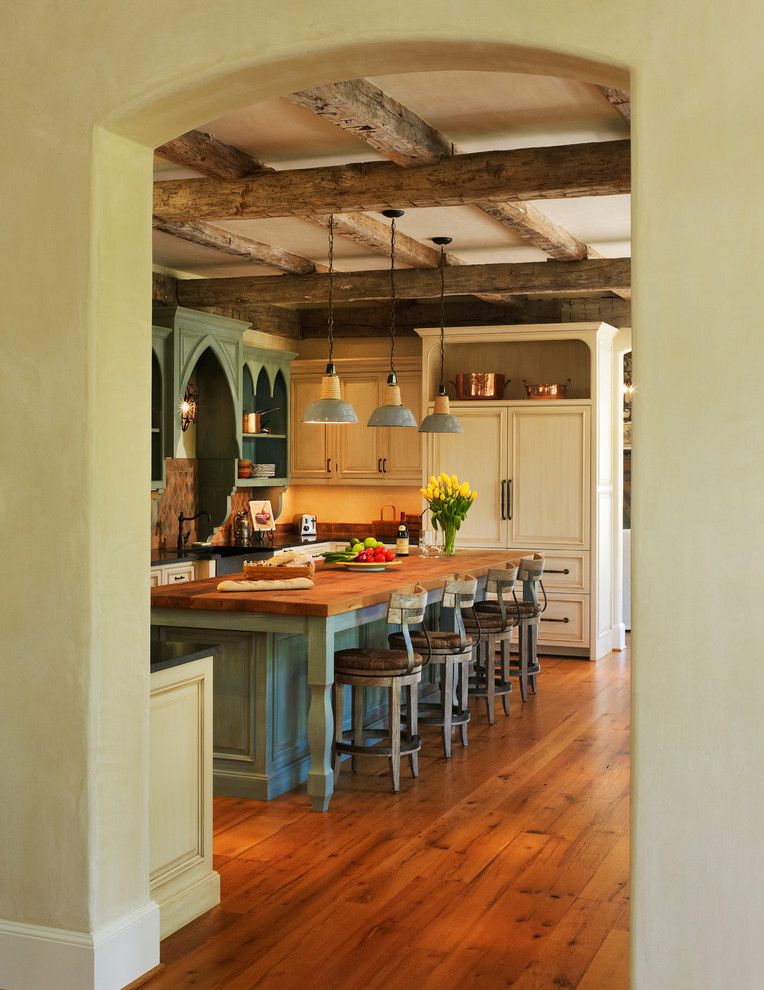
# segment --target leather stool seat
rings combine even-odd
[[[335,671],[345,671],[357,674],[364,674],[375,675],[392,672],[406,673],[408,669],[408,658],[405,649],[363,648],[339,650],[334,655]],[[420,654],[415,653],[413,668],[418,669],[426,662]]]
[[[462,646],[461,638],[458,632],[428,631],[429,646],[432,653],[452,653],[459,652],[472,646],[472,637],[468,635],[464,646]],[[411,635],[412,645],[415,650],[420,650],[425,654],[428,649],[428,640],[422,632],[413,632]],[[389,638],[389,644],[395,648],[403,648],[404,640],[402,633],[394,633]]]

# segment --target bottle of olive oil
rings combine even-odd
[[[408,556],[410,551],[410,540],[409,531],[406,524],[406,516],[405,512],[401,512],[400,523],[397,531],[396,544],[396,556]]]

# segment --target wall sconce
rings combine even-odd
[[[184,433],[188,429],[189,425],[196,423],[198,412],[198,388],[194,385],[189,383],[186,388],[185,394],[179,408],[181,416],[181,428]]]

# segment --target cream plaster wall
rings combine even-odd
[[[144,497],[149,475],[149,147],[236,106],[326,80],[424,68],[533,69],[624,85],[626,65],[633,69],[635,181],[635,431],[639,444],[634,469],[635,678],[634,987],[638,990],[705,990],[755,986],[764,967],[761,921],[763,656],[755,612],[763,598],[761,496],[764,462],[758,403],[764,342],[759,326],[764,202],[761,191],[764,8],[751,0],[723,6],[712,0],[595,0],[577,4],[548,0],[355,0],[205,4],[103,0],[57,5],[37,1],[3,8],[0,35],[4,180],[2,185],[3,359],[0,363],[0,523],[21,536],[4,544],[0,681],[1,917],[93,932],[146,901],[147,534]],[[42,462],[54,496],[44,507],[28,505],[39,483]],[[48,527],[30,526],[30,509],[47,511]],[[716,607],[698,603],[713,587]]]

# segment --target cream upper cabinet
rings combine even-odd
[[[347,359],[340,368],[343,398],[352,404],[358,416],[359,424],[322,426],[302,423],[302,414],[308,403],[319,397],[321,372],[307,373],[298,362],[293,367],[291,394],[291,479],[295,482],[321,479],[336,484],[386,485],[419,484],[421,473],[421,438],[417,428],[370,428],[366,425],[372,412],[384,399],[384,387],[388,376],[387,363]],[[411,408],[418,423],[420,416],[421,371],[408,369],[397,372],[403,403]]]
[[[378,431],[381,435],[382,474],[385,480],[418,483],[421,475],[421,436],[417,428],[386,428]],[[403,405],[412,410],[418,425],[421,419],[420,407],[421,377],[419,373],[404,373],[397,374]],[[383,393],[386,377],[380,379],[380,398]]]
[[[444,472],[470,482],[478,494],[459,531],[458,542],[469,547],[502,548],[507,545],[507,528],[506,513],[502,512],[502,487],[507,477],[507,432],[508,412],[506,408],[486,407],[479,403],[467,408],[460,408],[458,414],[464,432],[460,434],[430,434],[428,475]]]
[[[337,434],[337,479],[347,480],[377,478],[381,472],[382,460],[380,430],[367,427],[369,417],[378,404],[379,394],[378,375],[369,374],[344,377],[342,383],[342,393],[344,400],[350,402],[357,414],[359,423],[351,425],[340,425],[328,428]]]
[[[302,416],[308,405],[320,397],[321,375],[316,375],[294,377],[291,384],[291,419],[292,428],[290,441],[291,475],[292,479],[326,479],[331,477],[334,467],[328,427],[324,425],[302,423]]]
[[[589,547],[590,487],[590,411],[588,406],[551,406],[538,403],[528,408],[511,410],[508,440],[510,469],[507,477],[506,514],[509,518],[509,547],[548,548],[576,547],[584,549]]]

